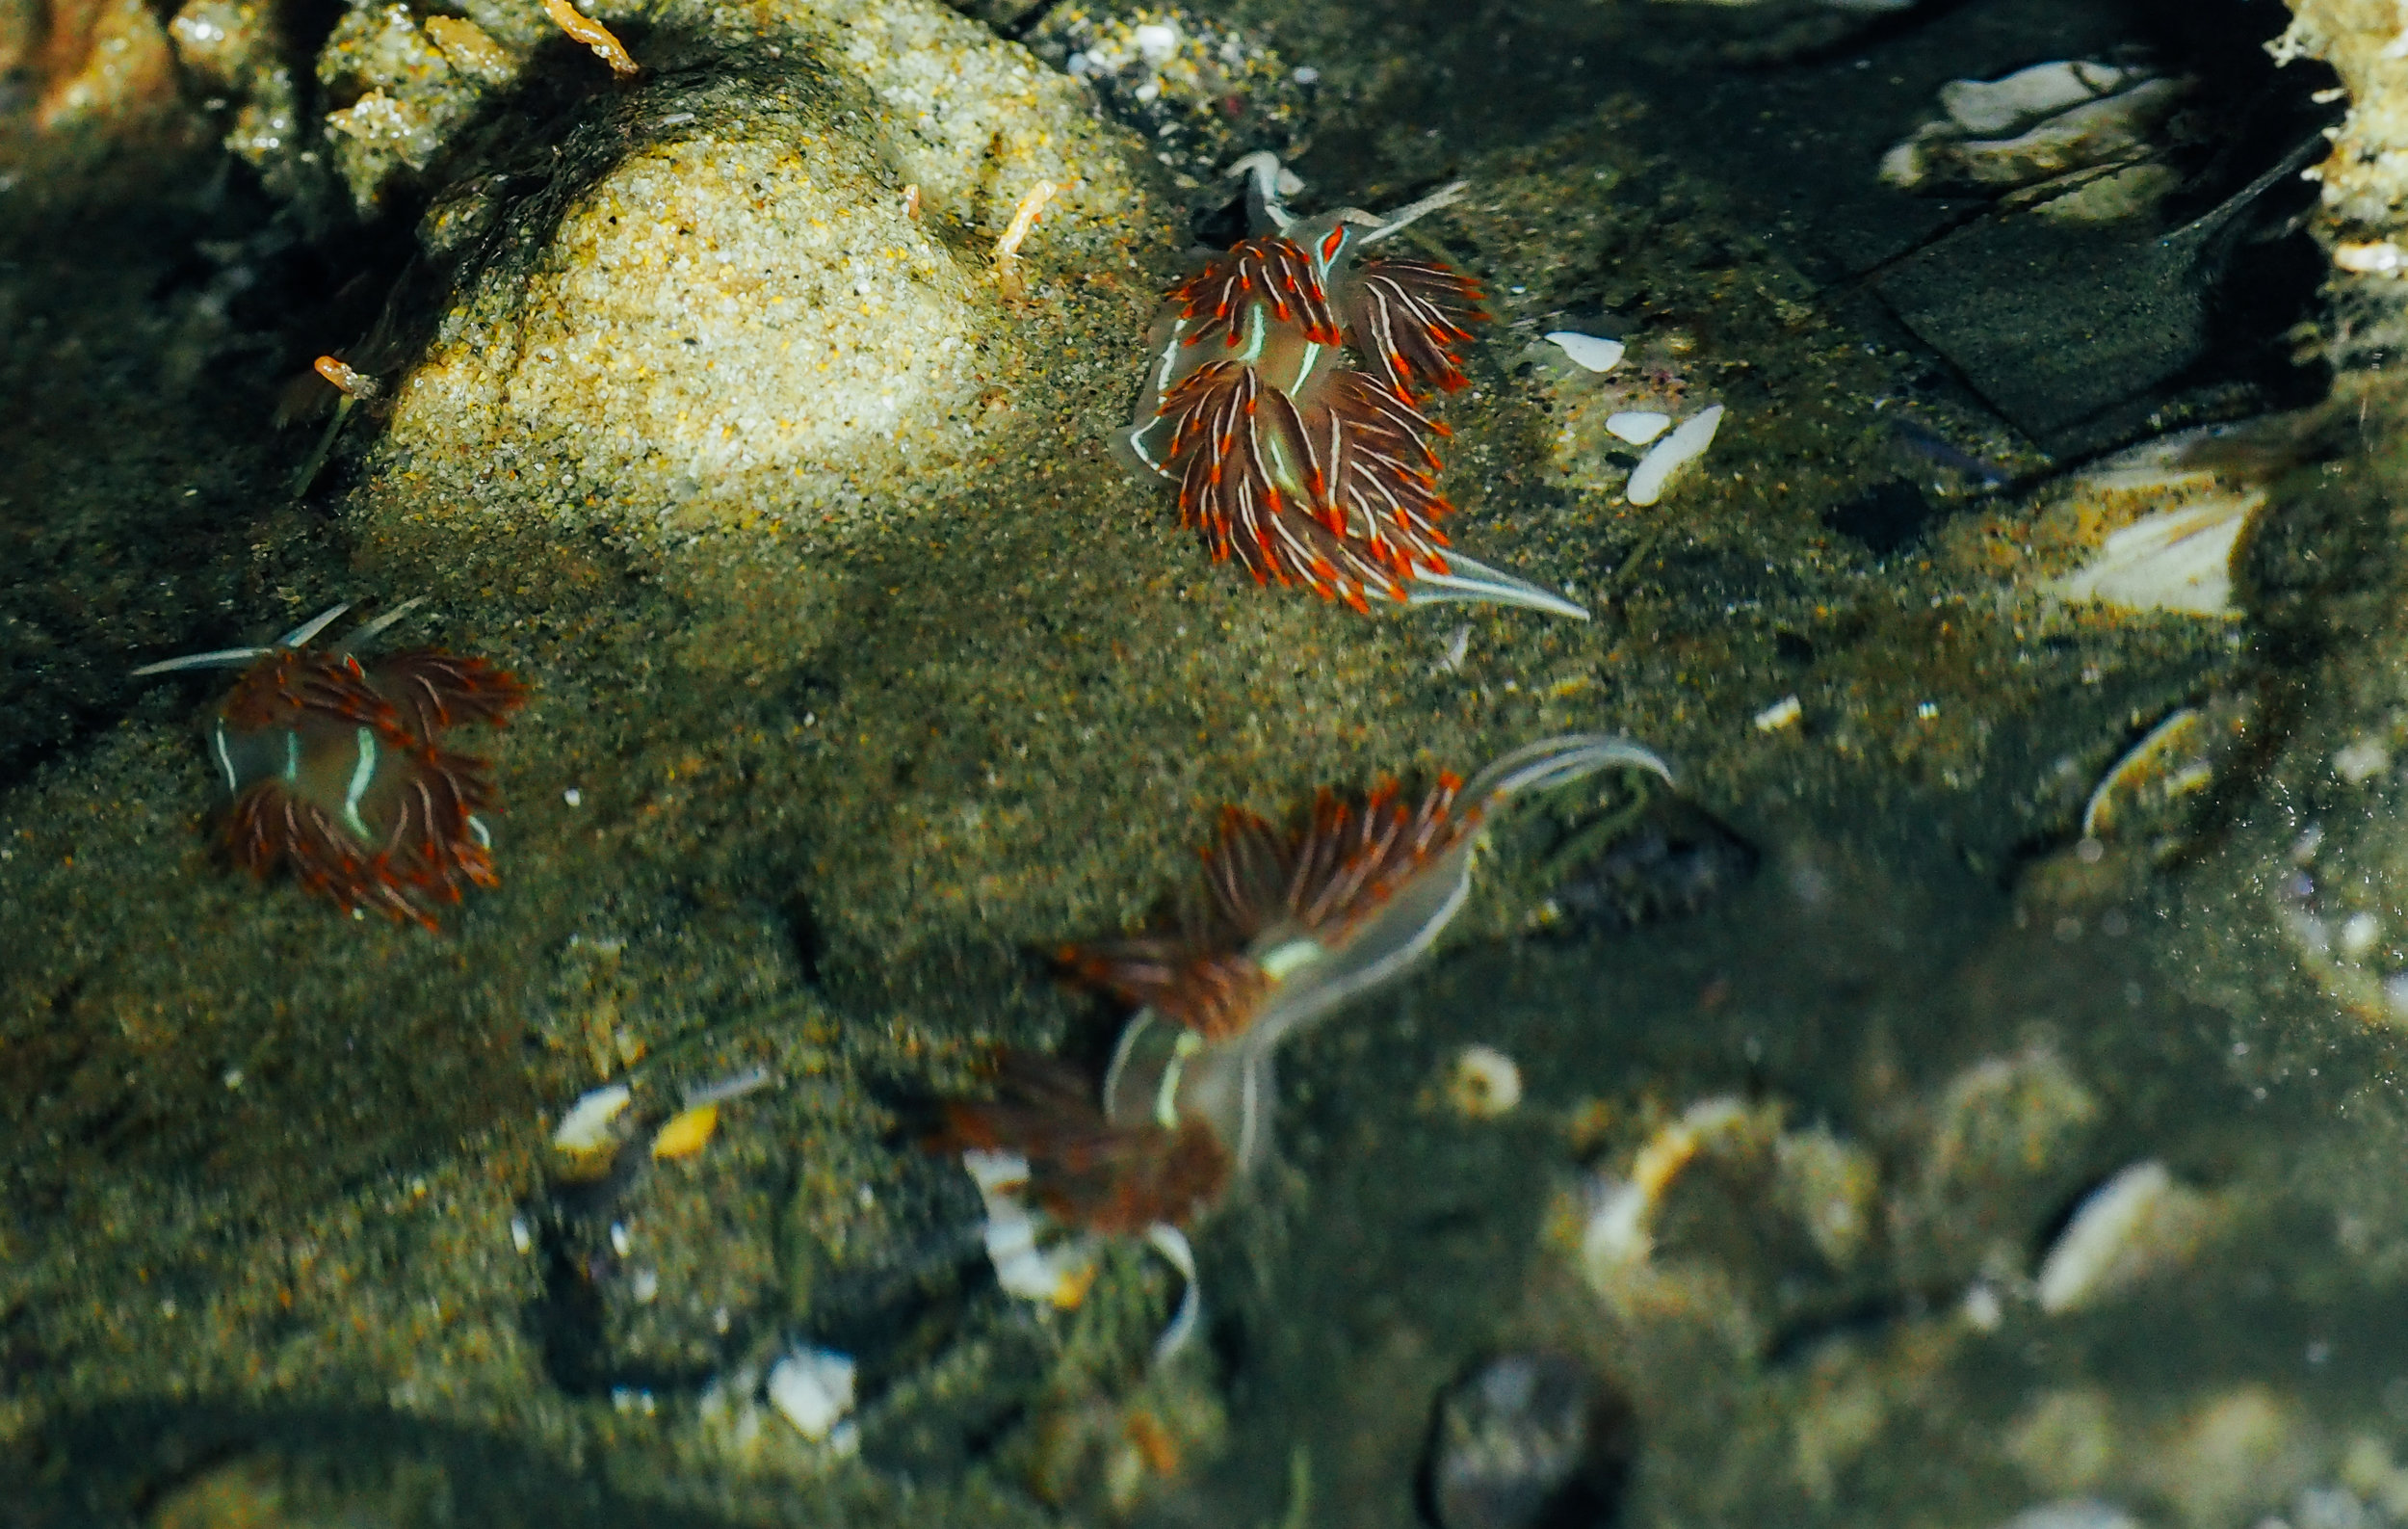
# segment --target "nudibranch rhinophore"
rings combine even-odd
[[[1140,1006],[1120,1036],[1098,1096],[1060,1061],[1012,1052],[1004,1058],[998,1100],[949,1102],[946,1128],[930,1146],[963,1152],[987,1202],[987,1247],[1008,1291],[1058,1302],[1084,1289],[1095,1236],[1142,1232],[1190,1276],[1189,1299],[1159,1348],[1174,1348],[1195,1322],[1191,1260],[1181,1229],[1211,1209],[1233,1180],[1267,1156],[1273,1048],[1298,1028],[1399,974],[1426,953],[1464,902],[1487,814],[1515,793],[1557,787],[1614,767],[1672,776],[1658,755],[1626,738],[1587,733],[1545,739],[1502,756],[1467,783],[1447,774],[1414,804],[1390,781],[1357,801],[1323,792],[1299,829],[1284,833],[1243,808],[1225,809],[1217,843],[1204,852],[1204,885],[1170,931],[1063,948],[1060,959],[1078,977]],[[1076,1235],[1071,1243],[1043,1250],[1015,1197],[1022,1193]]]
[[[406,650],[364,663],[353,653],[420,603],[416,598],[361,626],[334,650],[305,651],[303,646],[350,607],[338,604],[265,647],[223,649],[144,666],[137,675],[210,667],[247,667],[208,725],[210,748],[232,800],[225,839],[233,860],[262,878],[287,863],[303,887],[356,913],[370,908],[435,929],[436,905],[459,902],[464,884],[494,886],[487,830],[476,814],[498,806],[486,761],[443,748],[444,733],[468,723],[501,725],[528,694],[516,678],[483,660],[431,649]]]
[[[1441,463],[1429,442],[1450,433],[1422,408],[1430,390],[1454,391],[1466,382],[1456,351],[1484,318],[1478,282],[1438,262],[1365,254],[1366,250],[1464,194],[1461,182],[1387,215],[1345,208],[1302,221],[1280,198],[1302,185],[1268,151],[1240,159],[1229,173],[1247,176],[1250,234],[1167,294],[1148,338],[1154,356],[1130,427],[1114,434],[1115,448],[1133,468],[1178,480],[1182,523],[1199,530],[1216,562],[1234,558],[1261,583],[1298,584],[1365,612],[1372,596],[1415,603],[1451,599],[1509,603],[1584,620],[1587,612],[1569,600],[1453,552],[1437,522],[1454,509],[1435,487]]]

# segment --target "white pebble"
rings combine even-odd
[[[575,787],[565,788],[563,794],[564,803],[572,807],[580,806],[582,803],[582,793],[580,789]]]
[[[815,1441],[827,1439],[840,1421],[852,1410],[855,1399],[856,1363],[851,1357],[831,1351],[798,1346],[778,1361],[768,1377],[767,1388],[770,1401],[804,1437]]]
[[[2002,1523],[1999,1529],[2137,1529],[2136,1522],[2128,1512],[2111,1503],[2089,1498],[2056,1500],[2028,1508]]]
[[[2338,946],[2343,957],[2351,961],[2361,961],[2380,943],[2382,936],[2381,921],[2371,912],[2360,911],[2353,914],[2343,924],[2338,936]]]
[[[1175,27],[1164,24],[1143,24],[1133,29],[1132,37],[1141,56],[1148,65],[1158,66],[1167,60],[1178,48],[1179,35]]]
[[[1618,411],[1605,421],[1609,433],[1629,443],[1642,446],[1653,440],[1671,425],[1671,416],[1662,412],[1649,410]]]
[[[2196,1243],[2205,1208],[2200,1196],[2177,1185],[2163,1163],[2153,1159],[2127,1166],[2085,1198],[2043,1261],[2035,1281],[2038,1305],[2051,1314],[2073,1310],[2122,1288],[2158,1270],[2184,1261]]]
[[[1625,494],[1632,505],[1648,506],[1658,502],[1668,480],[1676,470],[1702,455],[1711,443],[1725,410],[1717,404],[1689,418],[1652,447],[1632,472]]]
[[[2333,762],[2335,772],[2347,783],[2357,785],[2390,768],[2392,760],[2389,749],[2379,739],[2362,738],[2343,747],[2336,752]]]
[[[1543,337],[1561,348],[1576,364],[1590,372],[1602,373],[1616,365],[1625,354],[1625,345],[1619,340],[1584,334],[1575,331],[1553,331]]]

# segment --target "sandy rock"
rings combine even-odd
[[[1121,266],[1113,219],[1141,206],[1121,144],[1084,115],[1081,90],[946,12],[905,4],[707,76],[670,71],[597,110],[607,119],[571,132],[561,181],[509,206],[444,207],[468,229],[446,240],[479,249],[475,230],[508,217],[502,250],[461,277],[465,299],[448,312],[399,393],[386,444],[406,468],[454,489],[452,514],[599,524],[615,532],[854,521],[889,499],[918,499],[969,486],[997,424],[1011,419],[1010,384],[1048,334],[1038,312],[1048,286],[1101,260]],[[1015,307],[996,281],[991,249],[1018,201],[1042,182],[1060,188],[1020,254],[1040,302]]]

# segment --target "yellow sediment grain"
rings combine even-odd
[[[682,1111],[665,1122],[652,1141],[651,1155],[658,1161],[693,1156],[701,1150],[715,1132],[719,1112],[717,1103],[706,1103]]]

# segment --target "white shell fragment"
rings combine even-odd
[[[593,1090],[581,1096],[563,1118],[552,1138],[553,1146],[561,1151],[580,1154],[593,1152],[610,1144],[612,1122],[632,1101],[632,1091],[624,1084],[615,1084]]]
[[[1924,191],[1998,191],[2037,184],[2080,170],[2129,163],[2143,155],[2195,88],[2191,80],[2091,61],[2059,61],[2031,66],[1993,81],[1956,80],[1938,92],[1943,117],[1927,121],[1884,154],[1879,178],[1896,188]]]
[[[1669,414],[1649,410],[1632,410],[1613,413],[1606,420],[1605,427],[1610,434],[1632,444],[1644,445],[1653,440],[1672,424]]]
[[[2205,1196],[2176,1184],[2164,1164],[2153,1158],[2126,1167],[2085,1198],[2043,1261],[2036,1279],[2036,1299],[2042,1310],[2055,1314],[2076,1309],[2134,1283],[2152,1274],[2186,1261],[2200,1240],[2210,1206]]]
[[[1625,344],[1619,340],[1568,331],[1552,331],[1543,337],[1561,348],[1569,358],[1587,371],[1600,374],[1615,366],[1625,355]]]
[[[1753,725],[1759,731],[1775,732],[1796,725],[1802,717],[1802,706],[1798,697],[1793,694],[1785,697],[1758,713],[1752,719]]]
[[[806,1438],[816,1441],[828,1439],[842,1420],[852,1410],[855,1400],[856,1363],[851,1357],[831,1351],[798,1346],[780,1358],[768,1375],[767,1389],[770,1402]]]
[[[981,1234],[1000,1288],[1017,1299],[1050,1304],[1061,1308],[1076,1307],[1084,1298],[1095,1267],[1096,1248],[1092,1238],[1075,1237],[1040,1246],[1038,1222],[1018,1198],[1030,1172],[1026,1159],[1015,1153],[974,1149],[961,1153],[963,1164],[979,1189],[985,1212]]]
[[[2093,600],[2133,611],[2159,610],[2227,619],[2241,614],[2232,601],[2231,561],[2238,537],[2265,497],[2261,490],[2238,495],[2223,495],[2145,515],[2108,536],[2095,559],[2050,588],[2052,593],[2068,601]]]
[[[1992,136],[2030,124],[2081,102],[2107,95],[2148,77],[2145,71],[2087,61],[2057,61],[2032,66],[1994,81],[1956,80],[1943,86],[1938,93],[1941,105],[1957,126],[1972,135]]]
[[[1631,474],[1625,493],[1630,504],[1647,507],[1657,502],[1674,472],[1704,454],[1714,438],[1725,409],[1722,405],[1714,405],[1690,417],[1651,448]]]

